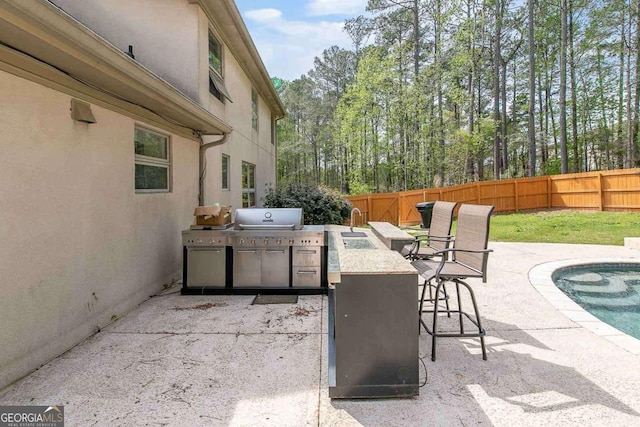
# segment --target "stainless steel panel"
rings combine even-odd
[[[188,286],[225,286],[226,268],[226,256],[224,246],[217,248],[190,248],[187,252],[187,282]]]
[[[292,247],[293,252],[292,263],[293,266],[321,266],[321,246],[310,246],[308,247]]]
[[[182,242],[183,246],[192,247],[215,247],[226,246],[228,243],[228,231],[220,230],[205,230],[196,229],[192,230],[186,230],[182,231]]]
[[[262,267],[261,269],[262,275],[261,286],[270,286],[285,287],[289,286],[289,247],[285,248],[264,249],[262,256]]]
[[[320,286],[321,282],[321,266],[293,266],[292,269],[292,286],[300,286],[302,287],[307,286],[311,287]]]
[[[233,287],[252,286],[260,286],[261,282],[261,261],[262,251],[258,249],[234,249],[233,268]]]
[[[235,228],[240,229],[249,228],[256,229],[256,226],[264,226],[264,228],[272,228],[276,226],[292,229],[300,229],[303,225],[303,211],[299,208],[244,208],[235,210]]]

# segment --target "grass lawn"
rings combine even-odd
[[[623,237],[640,237],[640,213],[597,212],[559,211],[507,214],[496,215],[491,218],[490,233],[490,240],[506,242],[532,242],[623,245]]]

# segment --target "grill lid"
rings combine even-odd
[[[303,228],[303,210],[300,208],[243,208],[235,210],[235,229],[240,230],[298,230]]]

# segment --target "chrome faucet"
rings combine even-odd
[[[350,231],[353,232],[354,218],[354,212],[355,214],[356,210],[362,219],[362,214],[359,208],[353,208],[351,211],[350,227]]]

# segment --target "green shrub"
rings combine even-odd
[[[286,184],[277,186],[276,188],[268,187],[263,202],[264,206],[270,208],[302,208],[304,213],[304,220],[305,224],[343,224],[349,218],[351,209],[351,204],[343,195],[336,191],[322,186],[318,187],[306,184]]]

